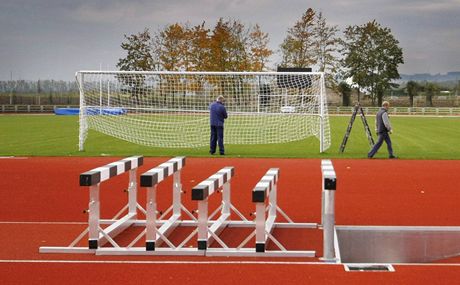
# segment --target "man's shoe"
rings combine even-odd
[[[397,159],[397,157],[393,155],[389,156],[389,159]]]
[[[225,153],[220,153],[220,155],[225,155]]]
[[[373,159],[373,156],[369,156],[368,154],[367,158],[369,159]]]
[[[209,155],[214,155],[216,153],[214,152],[210,152],[212,151],[208,152],[211,154]]]

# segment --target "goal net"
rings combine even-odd
[[[320,153],[328,149],[331,143],[329,123],[323,73],[287,72],[164,72],[82,71],[76,73],[80,89],[80,118],[79,149],[83,150],[89,128],[126,141],[148,146],[172,148],[199,147],[209,145],[210,130],[209,121],[209,105],[220,95],[225,96],[225,104],[228,114],[224,129],[225,144],[262,144],[281,143],[299,140],[314,136],[320,140]]]

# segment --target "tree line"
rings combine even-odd
[[[78,92],[78,86],[77,82],[73,81],[72,82],[59,80],[39,80],[35,81],[25,80],[9,80],[7,81],[0,81],[0,93],[4,93],[8,94],[11,93],[24,93],[37,94],[44,93],[63,93]]]
[[[369,93],[374,104],[381,104],[384,91],[394,86],[393,81],[399,78],[398,66],[404,62],[402,50],[399,46],[399,42],[393,35],[390,28],[384,27],[374,20],[362,25],[350,25],[341,33],[338,26],[329,24],[323,14],[309,7],[295,23],[287,29],[285,38],[276,51],[269,48],[269,36],[259,25],[247,26],[238,20],[227,20],[220,18],[210,29],[205,22],[195,26],[187,23],[176,23],[168,25],[152,33],[149,29],[130,35],[125,35],[121,47],[126,52],[126,56],[118,60],[117,67],[121,70],[145,71],[154,70],[183,71],[266,71],[275,69],[269,65],[271,56],[278,52],[280,60],[276,65],[282,67],[311,67],[326,74],[326,85],[344,96],[344,102],[352,88]],[[353,83],[346,83],[351,79]]]

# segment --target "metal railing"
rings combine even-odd
[[[390,115],[416,115],[421,116],[425,115],[430,116],[460,116],[460,107],[391,107],[389,111]],[[0,113],[53,113],[56,108],[79,108],[79,105],[0,105]],[[329,106],[328,109],[329,114],[334,115],[352,115],[354,106]],[[370,114],[374,114],[378,111],[379,107],[363,107],[363,110],[366,115]]]
[[[389,114],[392,115],[414,115],[421,116],[425,115],[430,116],[460,116],[460,107],[390,107]],[[339,115],[343,114],[345,115],[349,115],[353,113],[353,106],[338,106],[340,107],[329,106],[328,110],[329,114],[334,115]],[[375,114],[379,109],[379,107],[362,107],[365,114]]]
[[[79,106],[77,105],[0,105],[0,112],[3,113],[53,113],[56,108],[79,108]]]

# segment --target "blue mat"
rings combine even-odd
[[[99,114],[106,115],[121,115],[126,114],[126,110],[122,108],[101,108],[98,107],[94,108],[87,108],[86,113],[88,115],[101,115]],[[57,115],[78,115],[79,113],[79,108],[56,108],[53,112]]]

